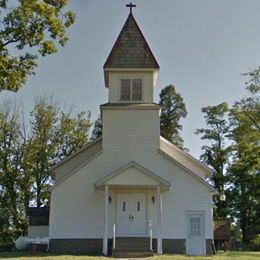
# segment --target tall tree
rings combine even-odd
[[[30,161],[30,171],[32,172],[34,181],[34,191],[37,208],[45,203],[48,199],[48,195],[47,191],[50,184],[51,179],[49,175],[48,170],[54,163],[55,159],[55,143],[56,135],[55,128],[58,121],[58,109],[53,102],[48,102],[45,98],[38,100],[31,114],[31,119],[30,123],[32,128],[31,138],[28,142],[29,149],[28,150],[29,154],[28,158]]]
[[[37,53],[44,57],[57,51],[57,45],[64,46],[68,39],[66,35],[66,30],[74,23],[75,15],[70,11],[65,10],[68,4],[68,0],[21,0],[17,1],[5,0],[0,0],[0,21],[1,25],[0,30],[0,91],[6,90],[13,91],[18,91],[26,81],[29,75],[34,75],[37,64]]]
[[[10,242],[26,231],[27,226],[26,211],[30,204],[40,206],[44,204],[48,204],[49,194],[49,188],[51,183],[51,179],[48,173],[49,168],[74,152],[80,149],[85,143],[89,141],[89,133],[91,125],[90,118],[90,112],[81,112],[77,114],[65,112],[51,99],[44,97],[37,100],[28,125],[25,124],[21,111],[10,103],[7,103],[0,107],[0,212],[0,242]]]
[[[226,169],[228,165],[229,157],[231,149],[226,143],[226,140],[229,134],[229,130],[228,113],[229,111],[227,103],[222,103],[215,106],[209,106],[202,108],[202,112],[205,114],[204,116],[206,123],[206,128],[197,129],[195,133],[202,135],[201,139],[207,141],[208,145],[204,145],[202,148],[203,153],[200,158],[202,162],[206,164],[213,170],[213,174],[211,178],[211,181],[215,188],[218,193],[219,193],[225,190],[225,186],[229,183],[228,182],[226,174]],[[219,200],[219,195],[213,197],[216,208],[214,212],[214,218],[222,218],[226,217],[229,212],[228,206],[229,200],[224,203]],[[227,199],[231,198],[227,195]]]
[[[20,140],[20,135],[19,128],[20,130],[19,114],[20,112],[18,108],[10,103],[6,103],[1,107],[0,114],[0,126],[1,124],[0,133],[0,212],[0,238],[2,238],[3,242],[10,242],[16,236],[21,234],[21,226],[22,224],[19,211],[23,210],[20,208],[19,185],[19,179],[21,156],[21,150],[19,146]]]
[[[187,113],[185,104],[181,95],[177,93],[175,88],[172,84],[162,89],[160,95],[160,99],[159,103],[161,107],[160,126],[162,136],[183,150],[183,140],[180,135],[180,130],[182,129],[182,125],[180,124],[180,120],[186,117]]]
[[[83,111],[74,116],[72,112],[65,112],[51,99],[47,100],[45,96],[37,101],[33,111],[31,113],[31,134],[30,138],[27,142],[27,158],[29,162],[26,169],[33,175],[34,183],[34,192],[36,204],[38,207],[49,202],[49,189],[52,180],[48,172],[51,167],[78,150],[89,141],[89,132],[92,124],[90,121],[90,112],[87,113]]]
[[[21,211],[25,213],[26,213],[30,205],[30,202],[33,200],[34,196],[34,192],[33,188],[34,182],[33,170],[31,166],[32,165],[31,158],[31,134],[26,126],[24,119],[23,118],[22,123],[20,130],[21,140],[18,145],[17,149],[21,150],[20,151],[20,159],[21,157],[20,163],[19,184],[19,193],[21,198],[21,202],[23,205],[24,211]]]
[[[229,168],[229,172],[231,180],[231,189],[234,195],[233,200],[234,213],[240,220],[242,232],[242,239],[245,244],[249,244],[250,240],[260,233],[260,225],[259,214],[260,200],[259,195],[260,185],[260,146],[259,144],[260,136],[260,75],[259,71],[260,68],[247,74],[251,77],[247,84],[247,88],[249,92],[249,96],[235,103],[230,112],[230,120],[232,129],[230,138],[231,138],[233,150],[233,162]]]
[[[102,137],[102,122],[101,115],[99,115],[97,119],[94,123],[94,126],[92,132],[92,140],[94,140],[100,137],[101,135]]]
[[[89,141],[90,137],[89,136],[89,132],[92,125],[90,118],[90,112],[83,111],[79,113],[75,116],[73,116],[69,113],[61,112],[59,119],[59,123],[57,127],[56,134],[57,139],[56,140],[57,143],[56,162],[60,161],[77,151],[85,144]]]

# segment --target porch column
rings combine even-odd
[[[104,200],[105,198],[104,204],[105,208],[104,221],[104,229],[103,246],[103,254],[106,255],[108,254],[108,199],[109,189],[108,185],[105,185],[105,193]]]
[[[162,214],[162,203],[161,198],[160,185],[158,185],[157,188],[157,252],[158,254],[162,254],[162,232],[161,228]]]

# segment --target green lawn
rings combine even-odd
[[[168,255],[156,256],[148,258],[144,258],[148,260],[154,259],[152,260],[171,260],[169,259],[178,260],[186,260],[184,259],[193,260],[237,260],[235,259],[243,260],[255,260],[260,259],[260,252],[219,252],[218,254],[213,256],[207,257],[189,257],[181,255]],[[89,256],[83,256],[61,255],[57,255],[41,254],[33,256],[29,253],[21,253],[13,252],[11,253],[0,253],[0,259],[19,260],[106,260],[111,259],[113,258],[99,256],[95,257]]]

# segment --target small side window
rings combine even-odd
[[[123,212],[127,211],[126,210],[126,204],[124,200],[123,202]]]

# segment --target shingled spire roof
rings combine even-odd
[[[104,65],[104,69],[114,68],[112,69],[121,68],[125,69],[128,68],[135,69],[133,68],[142,69],[159,69],[159,66],[152,52],[141,31],[131,11],[116,41]]]

